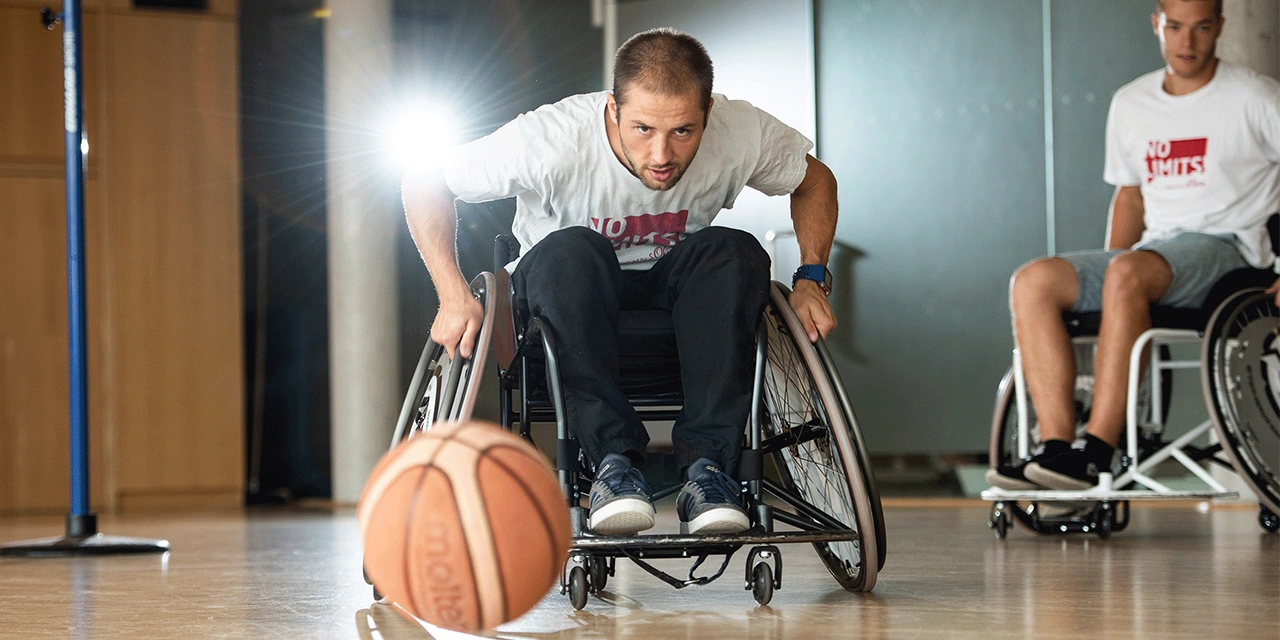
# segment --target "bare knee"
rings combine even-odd
[[[1059,258],[1050,257],[1035,260],[1020,267],[1011,278],[1010,287],[1010,304],[1015,314],[1020,310],[1048,307],[1054,308],[1059,312],[1068,309],[1075,303],[1078,287],[1078,280],[1073,267],[1066,261]]]
[[[1103,292],[1104,308],[1109,302],[1134,301],[1150,302],[1159,298],[1167,284],[1161,285],[1166,278],[1162,277],[1161,270],[1168,270],[1167,264],[1159,255],[1146,251],[1130,251],[1115,256],[1108,264],[1103,283]]]

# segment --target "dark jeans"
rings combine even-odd
[[[523,256],[512,277],[518,311],[545,317],[556,337],[569,428],[591,461],[598,463],[606,454],[632,451],[643,454],[649,438],[642,422],[619,388],[617,325],[620,309],[663,309],[671,312],[677,341],[685,403],[672,429],[677,463],[686,467],[702,456],[720,463],[729,474],[735,470],[750,409],[757,323],[766,302],[770,272],[768,256],[754,237],[746,232],[716,226],[692,233],[646,271],[621,270],[610,240],[586,227],[572,227],[551,233]]]

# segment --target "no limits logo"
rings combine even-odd
[[[1205,172],[1205,158],[1207,147],[1207,138],[1196,138],[1192,139],[1149,141],[1146,158],[1147,168],[1147,182],[1150,183],[1159,178],[1190,176],[1203,176]]]
[[[655,246],[654,258],[664,255],[681,240],[687,229],[688,210],[657,214],[645,214],[620,218],[590,218],[590,228],[608,238],[616,250],[620,250],[639,245],[650,245]]]

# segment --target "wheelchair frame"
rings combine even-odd
[[[391,447],[437,420],[465,420],[471,416],[489,343],[493,344],[497,362],[502,426],[529,438],[532,422],[555,422],[557,430],[555,465],[570,512],[573,536],[569,559],[561,578],[561,589],[576,609],[585,606],[587,594],[602,591],[619,558],[626,558],[676,589],[706,584],[722,576],[735,552],[749,545],[744,585],[762,605],[782,586],[782,559],[777,544],[811,543],[841,586],[852,591],[872,591],[885,558],[883,514],[866,450],[849,401],[825,344],[791,339],[804,332],[786,300],[786,288],[777,282],[770,285],[770,301],[758,330],[750,427],[737,476],[745,488],[751,529],[732,535],[666,535],[598,536],[587,531],[587,509],[580,504],[589,487],[580,450],[569,434],[559,373],[556,337],[544,318],[533,317],[522,328],[511,309],[509,276],[500,269],[497,274],[483,273],[472,282],[473,293],[486,310],[473,359],[450,360],[442,348],[429,341],[422,353],[401,412]],[[778,398],[779,369],[770,359],[770,340],[791,345],[790,363],[805,368],[813,410],[790,425]],[[843,516],[855,520],[852,527],[813,503],[814,495],[805,482],[813,482],[813,472],[801,468],[800,455],[824,450],[831,466],[842,466]],[[645,420],[674,419],[681,399],[667,394],[632,402]],[[687,578],[674,577],[648,563],[652,559],[693,558]],[[530,373],[537,357],[544,361],[546,393],[542,398],[532,389]],[[715,574],[695,576],[697,570],[710,556],[724,556]],[[779,480],[765,476],[765,457],[772,457]],[[819,498],[831,501],[831,480],[824,476]],[[655,501],[678,491],[679,483],[653,494]],[[777,531],[774,523],[787,525],[795,530]],[[855,559],[844,558],[849,548],[857,552]]]
[[[1015,492],[993,487],[981,493],[982,498],[993,503],[988,524],[1003,540],[1014,518],[1037,533],[1094,533],[1104,539],[1128,525],[1130,500],[1211,499],[1231,499],[1239,497],[1199,465],[1206,460],[1240,473],[1238,457],[1230,446],[1224,447],[1224,423],[1221,410],[1206,384],[1212,372],[1208,356],[1218,336],[1200,330],[1154,327],[1141,334],[1130,351],[1126,411],[1125,443],[1120,458],[1120,474],[1101,473],[1097,487],[1081,491],[1036,490]],[[1000,385],[992,427],[991,464],[994,469],[1003,457],[1004,435],[1010,408],[1017,413],[1017,460],[1028,460],[1031,456],[1029,406],[1020,354],[1015,348],[1012,368]],[[1161,444],[1165,423],[1167,375],[1175,370],[1198,368],[1205,383],[1207,420],[1170,442]],[[1206,485],[1207,491],[1177,491],[1148,475],[1155,466],[1171,458]],[[1149,406],[1150,421],[1144,424],[1141,405],[1142,361],[1148,346],[1151,354],[1148,372],[1151,395]],[[1176,359],[1168,356],[1169,345],[1201,344],[1200,359]],[[1249,287],[1217,304],[1207,327],[1213,328],[1217,317],[1242,295],[1259,289]],[[1275,516],[1264,500],[1259,520],[1267,531],[1275,531]],[[1068,503],[1066,515],[1046,516],[1041,503]],[[1096,348],[1097,335],[1073,336],[1073,346]],[[1218,442],[1202,448],[1193,444],[1213,428]]]

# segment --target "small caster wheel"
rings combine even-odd
[[[607,583],[609,575],[607,558],[601,557],[590,557],[587,562],[587,568],[590,587],[593,593],[597,593],[602,592]]]
[[[1270,533],[1275,533],[1280,530],[1280,516],[1273,512],[1265,506],[1261,506],[1258,518],[1260,526],[1266,531]]]
[[[1098,506],[1095,512],[1095,532],[1099,539],[1104,540],[1108,539],[1111,535],[1116,515],[1114,508],[1110,505]]]
[[[1007,537],[1007,533],[1011,525],[1009,514],[999,504],[993,507],[989,521],[989,525],[994,531],[997,538],[1002,540]]]
[[[754,598],[760,606],[766,605],[771,601],[774,590],[773,572],[768,563],[762,562],[754,566],[752,573],[752,593]]]
[[[580,566],[574,566],[570,572],[568,588],[570,601],[575,610],[582,610],[586,605],[588,593],[588,584],[586,571]]]

